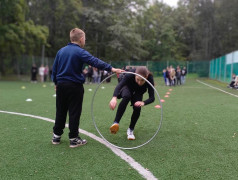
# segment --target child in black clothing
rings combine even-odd
[[[114,93],[109,105],[112,110],[114,110],[117,104],[117,99],[123,98],[119,105],[117,111],[115,119],[113,124],[110,128],[110,130],[112,134],[116,134],[119,129],[119,123],[124,113],[129,102],[130,100],[133,107],[133,113],[131,117],[131,120],[130,125],[127,131],[127,137],[130,141],[135,139],[134,133],[133,133],[136,123],[140,116],[141,108],[142,107],[151,103],[155,101],[154,93],[154,89],[142,78],[133,74],[126,74],[122,80],[119,83],[115,89]],[[148,80],[154,86],[154,82],[152,74],[150,74],[146,67],[139,67],[135,70],[131,71],[134,72],[142,76]],[[148,89],[149,98],[147,100],[143,101],[143,95],[147,90]]]
[[[234,88],[234,87],[236,76],[235,74],[232,74],[232,79],[229,85],[228,84],[228,88]]]
[[[182,69],[178,68],[177,67],[176,76],[177,85],[180,84],[181,86],[181,70]]]

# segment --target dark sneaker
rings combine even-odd
[[[60,144],[61,136],[58,136],[54,134],[53,133],[52,144]]]
[[[113,134],[116,134],[119,129],[119,124],[118,123],[114,123],[110,128],[110,132]]]
[[[84,139],[82,139],[79,137],[71,139],[70,140],[70,147],[73,148],[81,146],[87,144],[87,141]]]

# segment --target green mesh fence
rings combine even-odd
[[[186,67],[188,72],[188,75],[192,73],[196,73],[200,77],[208,77],[209,75],[209,61],[181,61],[177,60],[161,61],[134,61],[126,60],[124,61],[108,61],[113,67],[118,68],[122,68],[126,66],[147,66],[149,70],[153,73],[154,76],[161,76],[162,74],[163,69],[166,69],[166,67],[171,65],[176,68],[178,66],[182,67],[180,68]],[[22,56],[18,58],[17,62],[17,72],[22,75],[30,75],[32,64],[35,63],[37,67],[40,67],[42,63],[44,66],[47,65],[51,68],[53,64],[54,60],[54,58],[50,58],[46,57],[42,58],[43,57],[29,56]]]
[[[238,51],[234,51],[236,52],[233,52],[221,57],[219,57],[210,61],[210,67],[209,74],[209,78],[217,80],[224,82],[230,82],[232,77],[232,75],[233,73],[237,75],[238,75]]]
[[[44,58],[36,56],[22,56],[18,61],[19,67],[18,67],[20,71],[20,74],[24,74],[25,75],[30,74],[32,65],[35,64],[36,64],[37,67],[40,67],[42,63],[45,67],[47,64],[50,68],[53,64],[54,60],[54,58],[52,58],[44,57]]]
[[[162,74],[163,69],[166,69],[166,67],[171,65],[176,68],[178,66],[187,68],[188,74],[193,73],[198,74],[199,77],[208,77],[209,73],[209,61],[180,61],[176,60],[164,61],[131,61],[127,60],[129,61],[118,61],[108,62],[114,67],[121,68],[127,66],[147,66],[148,69],[152,72],[154,76],[161,76]]]

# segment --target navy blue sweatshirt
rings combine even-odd
[[[125,86],[127,86],[132,94],[137,93],[143,95],[147,90],[148,89],[149,98],[147,100],[143,101],[145,105],[147,105],[154,102],[155,99],[154,94],[154,89],[146,82],[141,86],[138,85],[135,80],[135,75],[133,74],[125,74],[125,75],[122,79],[117,86],[114,91],[113,96],[116,97],[120,94],[121,89]],[[147,79],[154,87],[154,83],[153,76],[150,74]],[[130,71],[133,72],[135,72],[135,70]]]
[[[68,45],[62,48],[58,51],[54,61],[52,72],[52,76],[51,77],[56,86],[58,82],[73,82],[82,84],[86,81],[82,73],[84,63],[86,63],[90,65],[99,69],[105,70],[110,72],[112,68],[112,66],[93,56],[90,53],[83,49],[78,45],[73,43],[69,43]]]

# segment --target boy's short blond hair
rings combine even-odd
[[[75,28],[71,30],[70,33],[70,41],[73,42],[78,42],[85,34],[83,30],[82,32],[82,30],[78,28]]]

